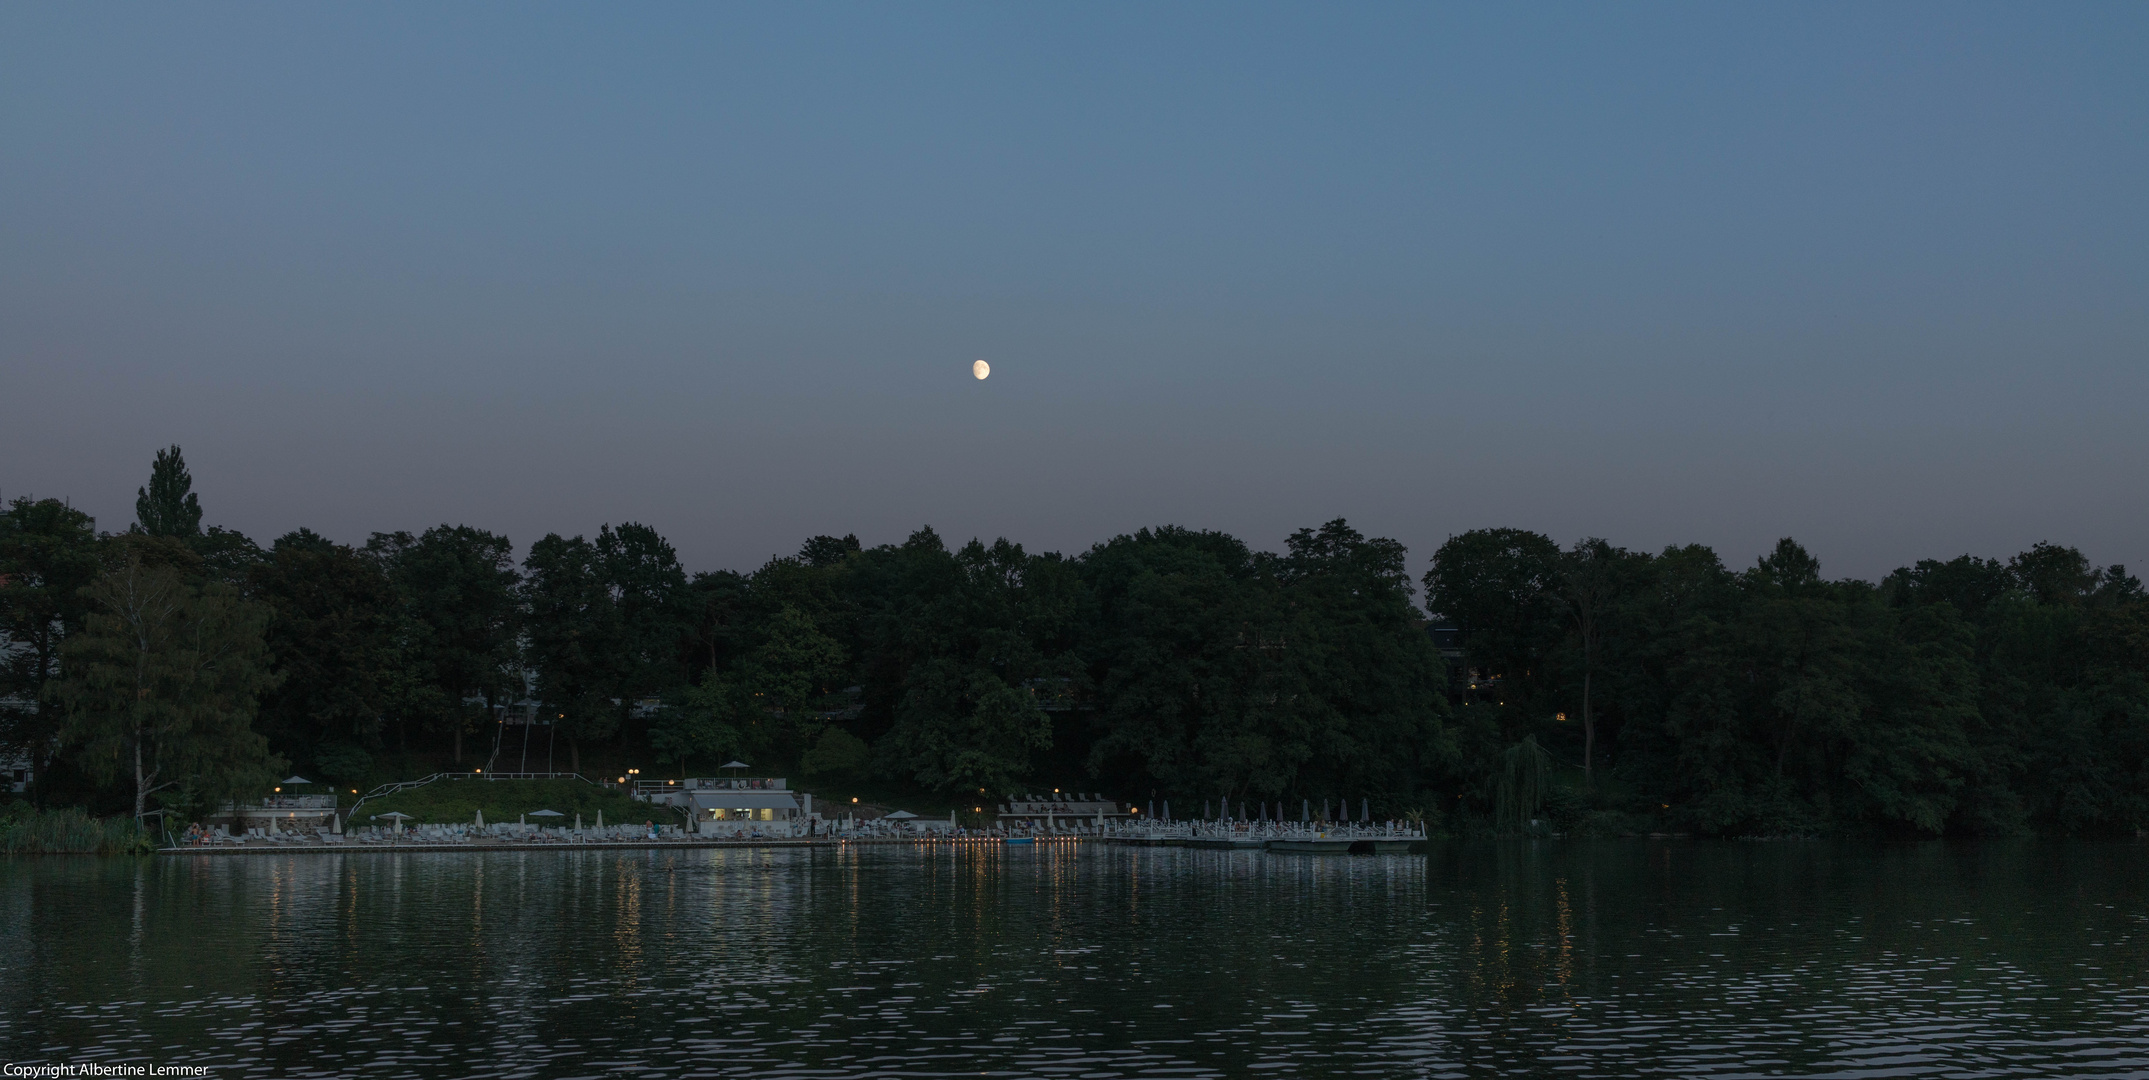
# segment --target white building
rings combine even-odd
[[[712,837],[802,837],[818,829],[810,793],[789,791],[785,778],[706,777],[672,781],[638,781],[632,795],[643,801],[676,807],[690,814],[695,834]]]

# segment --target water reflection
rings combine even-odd
[[[2138,1075],[2149,1069],[2143,863],[2138,845],[1895,846],[1515,843],[1441,846],[1430,857],[1331,858],[1059,845],[696,851],[367,854],[142,860],[36,859],[0,863],[0,1055],[17,1062],[106,1058],[302,1076],[360,1073],[542,1077],[659,1072],[702,1076],[1150,1075],[1229,1076],[1702,1075]]]

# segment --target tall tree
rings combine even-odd
[[[1273,578],[1262,574],[1248,545],[1223,533],[1166,526],[1119,536],[1090,548],[1077,563],[1094,607],[1079,644],[1096,694],[1090,771],[1121,777],[1143,789],[1158,786],[1174,791],[1269,797],[1288,791],[1307,757],[1303,740],[1277,740],[1285,725],[1276,721],[1295,699],[1281,654],[1288,645]]]
[[[95,775],[127,777],[134,788],[134,816],[147,818],[151,801],[184,801],[195,806],[226,800],[267,783],[282,765],[252,726],[259,695],[273,685],[263,633],[268,613],[218,582],[191,588],[177,571],[146,564],[132,553],[98,579],[88,592],[94,608],[83,631],[66,642],[66,675],[50,687],[50,697],[66,710],[65,737]]]
[[[366,548],[384,563],[402,601],[406,614],[409,696],[401,712],[414,714],[433,730],[450,736],[455,760],[462,761],[462,736],[492,707],[520,697],[523,681],[518,645],[519,601],[512,543],[505,537],[470,527],[441,525],[414,536],[406,532],[373,535]],[[406,737],[398,715],[399,737]]]
[[[16,749],[29,756],[34,777],[44,776],[57,745],[60,713],[41,707],[45,685],[59,674],[63,640],[82,627],[90,606],[82,592],[100,573],[99,544],[92,517],[57,500],[17,497],[0,514],[0,749]]]
[[[1034,693],[1035,680],[1067,677],[1077,671],[1066,633],[1073,620],[1080,581],[1057,555],[1032,556],[1003,538],[988,546],[975,539],[951,554],[931,530],[919,530],[897,552],[899,582],[872,616],[876,652],[901,657],[902,683],[885,747],[898,768],[925,785],[945,790],[980,789],[1003,792],[1028,771],[1033,755],[1051,746],[1051,723]]]
[[[201,535],[202,510],[198,496],[191,492],[192,480],[179,447],[174,445],[157,452],[148,486],[138,490],[136,523],[132,531],[159,537],[193,538]]]
[[[1633,561],[1628,553],[1597,537],[1579,540],[1560,560],[1556,594],[1570,616],[1582,662],[1581,715],[1584,731],[1583,775],[1586,787],[1595,787],[1596,716],[1593,707],[1593,692],[1597,666],[1607,626],[1626,587],[1629,568]]]
[[[680,663],[680,644],[693,624],[687,577],[672,546],[656,530],[631,521],[616,528],[603,526],[593,546],[596,564],[616,610],[619,632],[617,666],[620,681],[613,694],[627,701],[673,691],[689,682],[689,670]]]
[[[408,697],[408,629],[403,605],[377,554],[338,544],[302,528],[277,540],[268,558],[254,568],[248,580],[254,596],[272,610],[265,637],[281,684],[262,699],[262,727],[277,750],[331,776],[354,780],[363,775],[368,749],[376,747],[390,711]]]
[[[618,730],[625,703],[620,695],[629,667],[619,606],[609,585],[599,548],[579,536],[568,539],[550,533],[533,545],[524,565],[523,593],[527,606],[527,658],[546,717],[568,739],[572,770],[579,772],[579,751],[583,742],[609,738]]]
[[[1430,614],[1452,620],[1462,631],[1466,660],[1484,681],[1498,680],[1503,701],[1511,711],[1545,712],[1547,655],[1560,639],[1563,622],[1559,594],[1562,578],[1562,551],[1543,534],[1513,529],[1480,529],[1450,537],[1435,552],[1423,580]]]
[[[1403,545],[1391,539],[1365,537],[1340,518],[1315,529],[1302,529],[1289,537],[1278,567],[1298,636],[1288,654],[1300,670],[1298,680],[1327,715],[1327,727],[1317,743],[1328,774],[1315,779],[1324,794],[1377,794],[1392,802],[1408,799],[1428,770],[1452,764],[1452,747],[1446,732],[1445,665],[1418,621]]]

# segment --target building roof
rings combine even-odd
[[[689,801],[698,809],[799,809],[799,804],[792,793],[786,791],[690,790],[685,793]]]

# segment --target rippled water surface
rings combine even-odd
[[[2149,1076],[2149,850],[2140,844],[1834,845],[1623,842],[1437,846],[1431,856],[1334,857],[1086,846],[220,856],[207,858],[0,860],[0,1058],[17,1063],[93,1060],[209,1066],[223,1076],[1462,1076]]]

